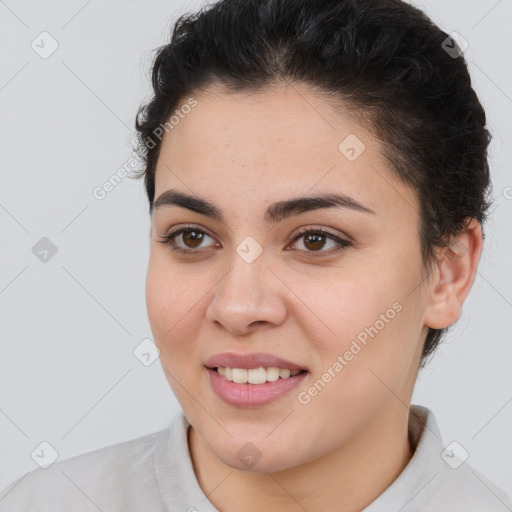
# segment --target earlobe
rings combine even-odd
[[[480,223],[475,219],[471,219],[464,230],[460,232],[458,236],[453,239],[449,247],[443,249],[440,253],[430,279],[430,288],[424,320],[424,324],[428,327],[436,329],[441,329],[449,326],[456,322],[460,316],[463,303],[469,293],[475,277],[483,246],[483,237]]]

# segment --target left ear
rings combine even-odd
[[[483,240],[481,225],[476,219],[471,219],[464,230],[459,233],[452,241],[449,247],[442,250],[430,279],[430,290],[424,320],[425,326],[435,329],[441,329],[449,326],[456,322],[461,315],[462,305],[472,286],[482,252]]]

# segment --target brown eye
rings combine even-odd
[[[188,248],[189,247],[194,248],[198,247],[201,243],[204,237],[204,233],[197,231],[185,231],[181,233],[182,240]]]
[[[304,239],[302,243],[305,248],[304,252],[309,255],[316,257],[318,252],[318,256],[329,255],[339,252],[351,245],[351,243],[333,234],[320,229],[309,228],[305,230],[299,230],[298,234],[293,241],[294,243],[301,239]],[[328,242],[332,242],[333,250],[323,250]]]
[[[305,247],[311,250],[315,251],[321,249],[325,246],[326,240],[327,239],[324,235],[314,234],[311,234],[304,236],[304,243]]]
[[[170,246],[171,249],[177,252],[188,253],[200,253],[200,247],[205,237],[212,238],[202,230],[194,227],[184,227],[162,236],[160,242]]]
[[[302,243],[304,248],[298,251],[306,255],[314,257],[329,256],[340,252],[352,244],[333,234],[321,229],[316,229],[310,228],[305,230],[300,231],[293,241],[294,245],[299,239],[304,239]],[[205,232],[193,226],[181,228],[162,236],[160,242],[169,246],[173,251],[186,254],[200,254],[207,246],[200,247],[206,238],[213,238]],[[329,243],[333,244],[330,250],[323,250]],[[214,246],[221,247],[218,243]]]

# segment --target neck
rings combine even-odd
[[[215,456],[195,429],[189,427],[189,447],[194,467],[200,486],[216,508],[228,512],[239,510],[258,512],[262,510],[312,510],[358,512],[370,504],[392,484],[411,459],[414,449],[409,445],[408,430],[408,410],[400,401],[395,401],[395,407],[387,410],[346,444],[315,460],[287,469],[275,472],[256,473],[241,471],[228,466]]]

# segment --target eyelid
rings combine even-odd
[[[174,227],[166,233],[163,237],[168,238],[180,234],[185,231],[195,231],[203,233],[214,239],[217,238],[211,234],[207,229],[201,226],[192,224],[184,224],[182,225],[178,225]]]
[[[299,226],[296,230],[295,230],[291,240],[295,241],[302,236],[311,232],[316,233],[321,233],[329,235],[335,239],[343,241],[350,243],[350,239],[347,235],[334,233],[328,228],[322,226],[312,225]]]

